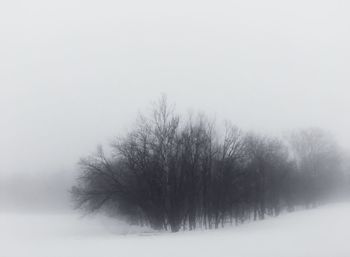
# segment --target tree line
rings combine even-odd
[[[81,159],[80,164],[81,169],[77,184],[71,189],[75,206],[88,212],[105,211],[112,215],[123,217],[132,224],[147,226],[157,230],[170,230],[174,232],[187,229],[193,230],[199,227],[208,229],[217,228],[228,223],[238,224],[248,220],[264,219],[267,215],[274,216],[283,211],[292,211],[297,208],[308,208],[320,204],[334,194],[344,181],[341,166],[340,150],[333,138],[327,133],[319,129],[308,129],[295,132],[282,139],[245,132],[227,122],[223,128],[219,129],[204,115],[190,116],[184,119],[167,102],[163,96],[154,106],[149,115],[141,115],[130,132],[114,141],[111,146],[111,154],[105,154],[100,146],[96,154]]]

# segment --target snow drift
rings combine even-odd
[[[90,257],[141,256],[145,257],[168,256],[185,256],[256,257],[328,257],[332,256],[343,257],[350,257],[350,246],[349,242],[350,234],[350,203],[339,203],[325,206],[317,209],[300,211],[265,220],[242,225],[237,227],[230,227],[213,231],[204,231],[186,232],[174,234],[164,233],[156,233],[136,227],[132,227],[117,221],[106,218],[96,217],[87,217],[83,218],[75,214],[30,214],[0,213],[0,256],[5,257]]]

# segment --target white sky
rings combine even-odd
[[[93,151],[98,143],[104,143],[127,129],[138,111],[143,110],[163,92],[182,110],[190,108],[216,116],[218,120],[229,119],[242,128],[277,132],[290,128],[318,126],[333,132],[344,146],[350,146],[349,98],[350,36],[350,2],[345,0],[295,0],[291,1],[271,0],[203,1],[197,0],[158,1],[132,0],[125,1],[49,0],[9,0],[0,2],[0,173],[57,171],[74,167],[79,158]]]

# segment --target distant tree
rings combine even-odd
[[[307,206],[318,204],[321,199],[322,199],[332,191],[333,187],[339,178],[340,172],[340,149],[332,136],[320,129],[312,128],[293,133],[290,140],[292,148],[292,151],[296,160],[298,169],[300,173],[300,189],[302,194],[301,198]]]

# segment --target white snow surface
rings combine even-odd
[[[75,213],[64,214],[6,213],[0,213],[0,257],[122,257],[147,256],[158,257],[171,256],[192,257],[196,256],[205,257],[211,256],[228,257],[350,257],[350,203],[336,203],[314,209],[285,214],[279,217],[226,228],[213,231],[180,232],[173,234],[167,232],[157,233],[141,228],[126,225],[113,219],[104,218],[100,216],[88,217],[82,217]]]

